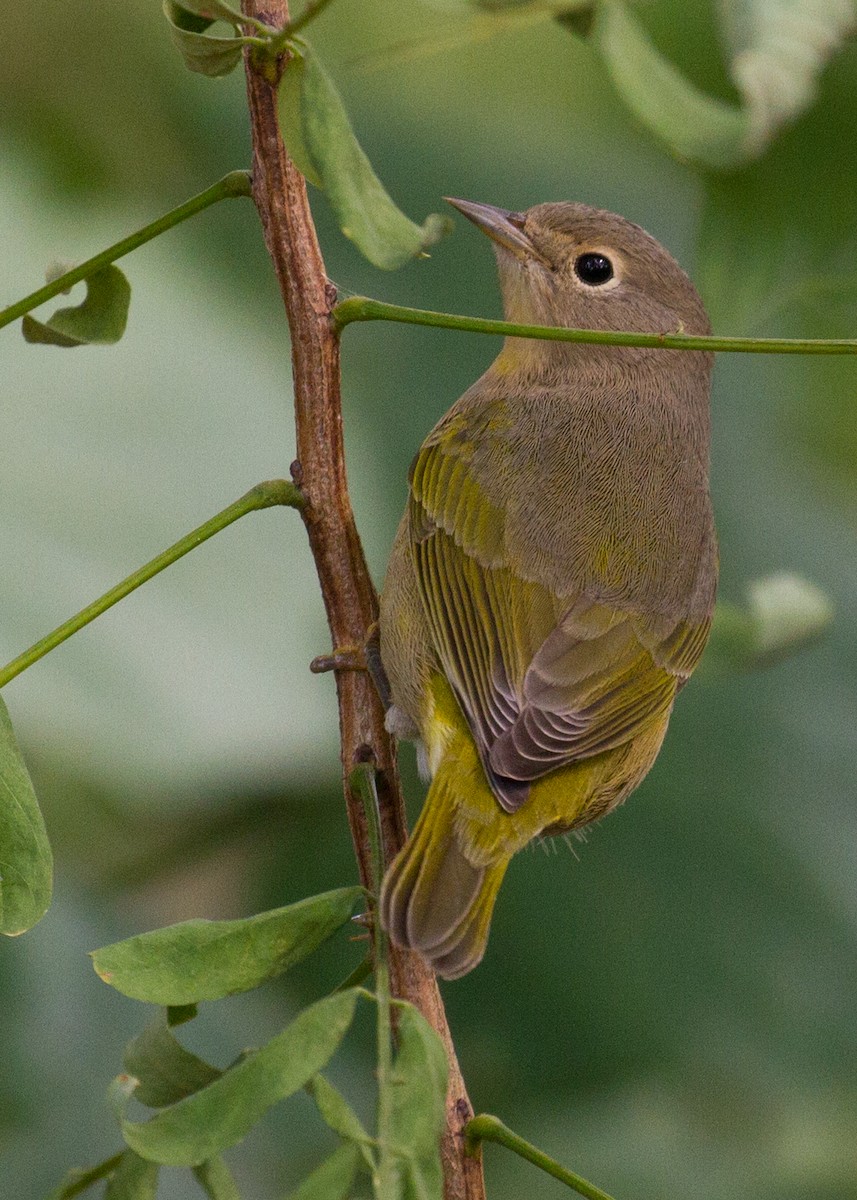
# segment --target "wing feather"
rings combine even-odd
[[[440,662],[472,730],[486,773],[501,806],[512,812],[526,800],[530,783],[553,769],[619,746],[668,714],[678,689],[690,674],[704,647],[709,623],[628,611],[573,593],[562,600],[537,579],[522,580],[507,557],[504,512],[489,501],[468,467],[466,440],[427,444],[416,458],[411,479],[411,546],[428,622]]]

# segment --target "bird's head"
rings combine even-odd
[[[642,228],[615,214],[576,203],[561,202],[540,204],[520,213],[488,205],[450,198],[449,202],[491,238],[495,246],[506,318],[521,323],[658,333],[682,331],[702,335],[710,330],[707,314],[692,283],[673,257]]]

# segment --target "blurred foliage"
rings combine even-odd
[[[786,570],[812,579],[832,597],[838,620],[815,649],[762,673],[701,678],[681,696],[659,764],[629,805],[568,852],[560,841],[518,857],[501,895],[485,964],[444,991],[472,1100],[617,1196],[842,1200],[854,1194],[857,1103],[857,807],[856,471],[855,362],[721,357],[715,374],[713,473],[725,599],[740,600],[749,579]],[[103,1093],[139,1015],[95,978],[84,951],[173,920],[241,916],[355,881],[339,790],[333,682],[305,670],[328,640],[301,528],[293,513],[257,516],[162,576],[9,687],[7,698],[56,845],[59,900],[36,931],[0,948],[0,1147],[9,1194],[39,1198],[84,1151],[94,1161],[117,1147]],[[714,177],[676,161],[621,103],[594,48],[550,19],[509,21],[503,32],[474,41],[460,6],[335,2],[312,31],[370,159],[406,212],[429,212],[444,193],[515,207],[570,197],[624,213],[664,241],[700,283],[717,332],[853,337],[857,323],[857,46],[848,42],[819,76],[817,100],[750,166]],[[10,656],[256,480],[284,474],[293,455],[286,337],[275,284],[250,207],[223,205],[126,261],[137,300],[122,344],[63,357],[7,333],[4,344],[2,645]],[[53,258],[80,260],[249,159],[241,77],[211,82],[183,71],[155,0],[36,1],[4,13],[0,291],[7,302],[36,286]],[[379,579],[404,498],[408,461],[427,430],[497,351],[488,338],[376,325],[347,330],[343,347],[349,464],[357,516]],[[377,273],[317,208],[329,274],[344,289],[416,306],[497,315],[493,260],[483,241],[464,230],[394,276]],[[281,1029],[284,1014],[342,979],[342,952],[328,946],[282,982],[193,1022],[191,1048],[220,1065]],[[336,1148],[320,1142],[310,1097],[227,1156],[246,1196],[279,1196]],[[637,12],[654,43],[697,87],[731,104],[736,99],[718,40],[718,4],[652,0]],[[492,1200],[561,1191],[503,1152],[486,1154]],[[364,1117],[371,1060],[369,1037],[331,1075]],[[175,1200],[199,1191],[165,1171],[160,1195]],[[421,794],[407,755],[409,797]]]

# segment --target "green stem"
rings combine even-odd
[[[469,1121],[464,1130],[466,1151],[474,1156],[481,1141],[492,1141],[502,1145],[590,1200],[613,1200],[608,1194],[573,1172],[569,1171],[536,1147],[513,1132],[496,1117],[489,1114],[480,1114]]]
[[[697,336],[680,333],[659,334],[580,329],[518,324],[502,321],[410,308],[361,297],[352,297],[336,305],[332,312],[334,323],[340,332],[349,324],[360,321],[380,320],[504,336],[513,336],[562,342],[671,349],[773,354],[857,354],[857,339],[804,339]]]
[[[373,932],[375,963],[375,996],[377,1011],[377,1072],[378,1084],[377,1139],[379,1154],[373,1177],[373,1187],[377,1200],[384,1200],[396,1194],[397,1163],[390,1151],[390,1131],[392,1091],[392,1034],[390,982],[387,955],[388,948],[386,935],[379,918],[377,900],[383,874],[383,858],[379,808],[374,768],[368,763],[359,765],[351,773],[350,784],[360,797],[365,813],[373,867],[373,884],[375,891],[373,902]]]
[[[140,229],[0,312],[0,328],[17,319],[113,262],[177,225],[223,199],[251,195],[250,174],[246,171],[240,170],[231,172],[204,191]]]
[[[86,1168],[74,1172],[76,1177],[56,1193],[57,1200],[71,1200],[111,1174],[119,1165],[125,1152],[121,1151],[91,1168]]]
[[[267,50],[269,54],[278,55],[286,49],[291,38],[318,16],[332,0],[309,0],[303,12],[280,30],[268,41]]]
[[[284,480],[275,480],[258,484],[239,499],[178,541],[10,662],[0,670],[0,688],[6,684],[144,583],[214,535],[248,513],[264,508],[279,505],[302,508],[304,498],[293,484]]]

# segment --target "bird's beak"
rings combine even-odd
[[[490,205],[449,197],[443,198],[457,209],[492,239],[519,257],[534,259],[548,266],[547,261],[536,249],[532,242],[524,232],[524,214],[507,210]]]

